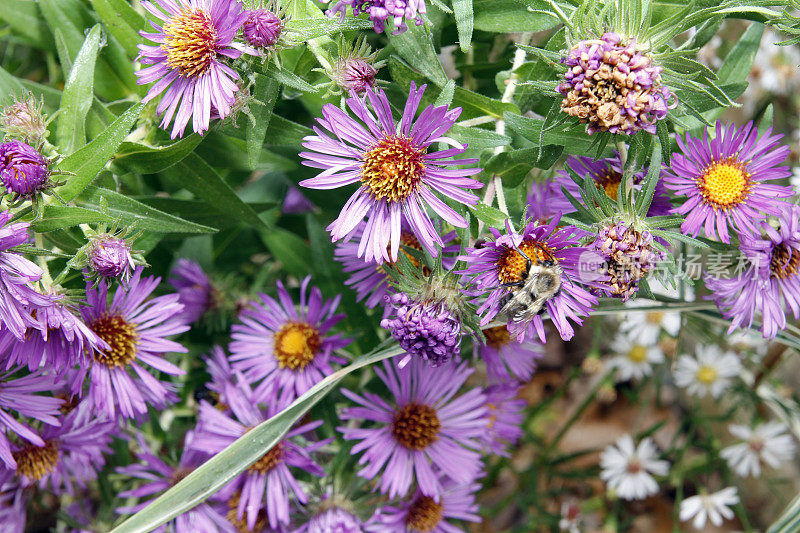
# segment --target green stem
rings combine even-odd
[[[597,382],[588,392],[577,408],[568,419],[556,435],[548,446],[548,454],[555,450],[558,444],[565,434],[583,413],[589,405],[593,402],[597,392],[606,382],[611,375],[613,374],[614,370],[611,370],[602,377]]]

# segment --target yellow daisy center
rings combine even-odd
[[[116,315],[103,315],[94,320],[89,326],[92,331],[109,345],[109,350],[94,351],[93,356],[94,360],[109,367],[119,367],[127,365],[136,359],[139,336],[136,330],[136,325],[126,322],[123,317]]]
[[[703,365],[697,370],[696,375],[696,379],[701,383],[705,385],[709,385],[715,382],[717,378],[718,374],[717,370],[712,367],[707,365]]]
[[[395,413],[391,428],[392,435],[396,441],[408,449],[417,450],[422,450],[434,443],[437,439],[441,425],[435,410],[427,405],[411,403],[400,409]]]
[[[290,322],[285,324],[275,335],[274,344],[274,354],[280,368],[287,368],[292,370],[303,369],[313,361],[322,343],[318,330],[310,325],[303,323]]]
[[[635,345],[628,351],[628,357],[632,362],[637,363],[644,363],[647,359],[647,347],[639,345]]]
[[[660,325],[662,323],[664,316],[664,312],[652,311],[646,313],[645,319],[648,324],[656,325]]]
[[[751,186],[750,174],[745,171],[743,163],[732,157],[725,160],[711,164],[697,180],[706,202],[710,204],[716,209],[720,208],[724,209],[745,202]]]
[[[212,61],[216,55],[217,32],[209,15],[199,8],[193,8],[183,7],[180,12],[163,26],[164,42],[160,47],[167,53],[167,65],[178,70],[181,76],[188,77],[196,77],[205,73],[210,67]]]
[[[518,251],[522,251],[534,264],[546,260],[557,262],[552,254],[545,245],[531,241],[525,241],[518,246],[518,249],[512,248],[508,248],[499,260],[497,264],[498,272],[498,276],[501,283],[509,283],[522,281],[526,275],[527,259]]]
[[[800,266],[800,252],[794,248],[788,246],[784,244],[779,244],[773,250],[771,256],[770,265],[771,275],[780,279],[785,279],[790,277],[796,275]]]
[[[43,447],[28,445],[20,450],[12,453],[14,458],[17,463],[17,473],[35,481],[40,479],[54,470],[59,460],[59,449],[57,441],[46,441]]]
[[[410,139],[402,136],[391,135],[383,138],[362,155],[361,180],[368,188],[373,198],[390,202],[402,201],[417,190],[423,175],[425,166],[423,160],[425,150],[414,145]]]
[[[443,504],[435,502],[430,496],[419,495],[410,506],[405,519],[405,522],[409,530],[425,533],[433,531],[442,520]]]
[[[506,326],[496,326],[498,327],[488,328],[483,331],[488,345],[496,349],[497,349],[507,344],[511,341],[511,337]]]

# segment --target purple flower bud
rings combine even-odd
[[[50,174],[47,161],[36,149],[20,141],[13,140],[0,145],[0,178],[7,192],[16,194],[23,197],[31,197],[47,187]]]
[[[256,9],[249,11],[248,17],[243,26],[244,35],[248,43],[258,48],[264,48],[274,46],[277,42],[283,29],[283,24],[277,15],[265,9]]]
[[[364,93],[367,89],[375,87],[375,78],[378,70],[362,58],[352,58],[346,60],[342,65],[341,70],[338,74],[338,78],[337,83],[346,91],[352,91],[359,95]]]
[[[130,247],[125,240],[116,238],[109,235],[101,235],[92,242],[89,254],[89,267],[103,278],[114,278],[121,277],[124,279],[128,278],[134,265]]]
[[[30,93],[20,99],[15,99],[12,104],[3,108],[0,118],[0,124],[8,136],[27,140],[31,140],[34,144],[43,139],[47,135],[46,120],[41,111],[41,103],[37,103],[33,95]]]
[[[461,323],[446,306],[440,303],[428,303],[411,301],[404,292],[385,298],[388,305],[394,309],[394,317],[380,321],[382,327],[390,330],[392,336],[409,355],[400,364],[404,365],[411,356],[418,356],[431,366],[436,367],[448,362],[460,353]]]

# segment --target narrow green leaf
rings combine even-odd
[[[284,68],[280,68],[271,63],[266,72],[262,72],[262,73],[272,77],[279,82],[287,86],[298,90],[304,93],[315,93],[319,90],[296,74]]]
[[[264,104],[256,109],[254,113],[255,119],[255,124],[248,122],[246,132],[246,144],[249,163],[251,168],[255,168],[258,163],[261,151],[272,116],[275,103],[277,99],[280,86],[280,83],[273,77],[265,75],[256,75],[256,79],[254,93],[254,98]]]
[[[338,18],[330,18],[322,16],[324,18],[291,18],[287,24],[287,28],[297,33],[300,41],[304,42],[312,39],[316,39],[325,36],[333,36],[339,33],[346,31],[369,30],[373,28],[372,22],[366,19],[346,17],[341,23]]]
[[[439,95],[434,103],[435,106],[450,106],[452,102],[454,96],[455,84],[455,80],[449,80],[445,86],[442,89]]]
[[[102,37],[102,30],[99,24],[94,26],[87,36],[70,70],[62,95],[56,133],[56,139],[61,153],[70,154],[85,143],[85,119],[93,100],[93,89],[94,71]]]
[[[98,15],[109,31],[121,44],[130,58],[136,57],[138,53],[137,45],[141,43],[141,38],[137,33],[145,27],[145,18],[134,10],[126,0],[90,0],[91,3]]]
[[[501,229],[505,228],[505,221],[509,218],[506,214],[499,210],[480,201],[472,210],[474,216],[489,226],[494,228]]]
[[[423,25],[417,26],[412,23],[406,31],[400,35],[391,36],[390,41],[401,57],[420,72],[427,78],[440,86],[445,85],[448,80],[446,73],[440,63],[435,51],[430,31]]]
[[[502,33],[535,32],[545,30],[556,26],[559,22],[558,18],[542,10],[548,9],[548,4],[540,0],[473,0],[473,7],[475,14],[474,27],[482,31]]]
[[[474,25],[473,0],[453,0],[453,8],[455,16],[458,33],[460,49],[464,52],[468,52],[471,46],[471,42]]]
[[[751,24],[728,54],[719,69],[718,73],[718,77],[721,83],[727,83],[744,82],[749,74],[761,41],[764,30],[764,25],[756,22]]]
[[[285,230],[276,228],[270,231],[262,233],[261,236],[265,244],[276,260],[280,262],[286,271],[291,272],[308,272],[312,270],[312,260],[311,251],[308,244],[295,234]]]
[[[39,10],[37,2],[33,1],[9,0],[0,0],[0,19],[8,23],[15,35],[32,46],[40,49],[51,50],[55,49],[53,38]]]
[[[123,224],[128,225],[138,223],[138,228],[157,233],[214,233],[216,229],[185,220],[151,207],[119,193],[90,185],[86,187],[76,201],[80,205],[99,211],[104,203],[107,207],[107,212],[114,219],[119,218]]]
[[[57,165],[56,169],[74,174],[69,176],[66,183],[58,188],[58,193],[67,202],[73,199],[88,185],[93,181],[116,151],[138,118],[143,108],[143,104],[139,103],[130,108],[99,135],[87,144],[65,158]]]
[[[59,229],[77,226],[83,224],[104,222],[108,223],[112,223],[114,219],[98,210],[93,210],[82,207],[49,205],[45,207],[43,218],[33,223],[32,226],[35,231],[41,233],[45,233]]]
[[[659,179],[661,171],[662,152],[661,143],[653,143],[653,148],[649,163],[648,173],[645,178],[642,188],[638,193],[635,202],[635,210],[640,216],[644,216],[648,211],[654,195],[655,189]]]
[[[157,173],[171,166],[180,161],[192,152],[204,140],[203,136],[194,133],[176,142],[162,147],[154,147],[134,142],[123,142],[117,152],[114,163],[128,169],[143,173]]]

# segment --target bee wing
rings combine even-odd
[[[528,306],[513,317],[513,321],[525,328],[535,319],[548,299],[547,297],[540,297],[536,299]]]

